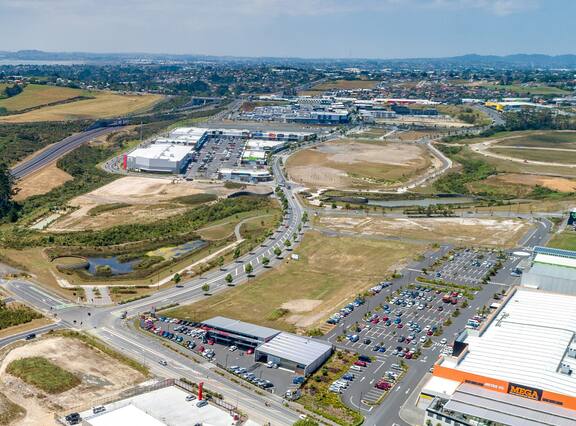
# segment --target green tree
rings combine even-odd
[[[240,253],[240,249],[241,248],[237,247],[234,252],[233,254],[233,258],[236,259],[238,259],[240,257],[241,251]]]
[[[278,257],[279,257],[282,251],[281,250],[279,247],[275,247],[274,250],[274,254]]]
[[[226,275],[225,280],[228,284],[232,283],[233,279],[232,275],[230,273]]]
[[[205,283],[202,287],[202,291],[206,294],[208,293],[210,289],[210,285],[207,283]]]
[[[253,267],[251,263],[247,263],[244,267],[244,269],[247,275],[250,275],[253,271]]]
[[[270,259],[266,257],[263,257],[262,259],[262,263],[266,268],[269,265],[270,261]]]
[[[223,267],[225,260],[223,256],[220,256],[217,261],[218,266],[221,268]]]
[[[0,163],[0,219],[6,217],[9,213],[13,211],[14,205],[12,197],[15,193],[14,186],[14,180],[8,168],[4,163]]]
[[[172,281],[177,284],[181,281],[181,275],[178,273],[177,273],[173,276]]]
[[[287,247],[290,247],[291,245],[291,243],[289,239],[287,239],[284,241],[284,245]]]

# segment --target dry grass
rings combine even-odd
[[[176,201],[180,197],[209,193],[213,193],[219,196],[225,196],[235,191],[226,189],[222,183],[214,184],[208,184],[159,178],[139,177],[123,177],[91,192],[74,198],[69,202],[76,210],[53,223],[49,228],[52,231],[62,232],[69,231],[80,231],[90,229],[101,229],[121,224],[136,223],[149,223],[187,211],[191,206]],[[95,208],[106,205],[117,205],[128,204],[127,206],[102,212],[95,217],[89,213]]]
[[[492,219],[460,218],[370,218],[336,217],[323,217],[318,220],[319,225],[325,228],[356,233],[367,236],[391,236],[419,240],[460,244],[487,246],[514,247],[531,226],[527,221],[516,219],[502,219],[496,218]]]
[[[525,186],[529,190],[537,185],[561,192],[572,192],[576,191],[576,179],[570,179],[559,177],[541,175],[521,174],[514,174],[501,174],[492,176],[482,182],[491,185],[518,185]]]
[[[0,100],[0,107],[6,108],[10,112],[14,112],[64,101],[81,96],[92,97],[92,93],[88,91],[72,88],[30,84],[24,88],[23,92],[15,96]]]
[[[14,199],[17,201],[21,201],[31,196],[36,195],[44,194],[56,188],[73,179],[73,177],[66,172],[58,168],[55,162],[18,181],[17,186],[18,192]]]
[[[369,143],[350,140],[343,140],[326,144],[313,148],[300,151],[290,157],[287,163],[287,170],[292,179],[313,188],[326,187],[342,189],[347,188],[383,188],[393,186],[405,181],[429,168],[431,164],[430,156],[423,147],[411,144],[387,144],[383,142]]]
[[[98,350],[94,349],[77,339],[61,337],[49,337],[12,349],[5,357],[0,368],[0,390],[11,400],[26,409],[26,415],[21,424],[40,425],[54,424],[54,412],[71,411],[79,411],[94,405],[99,399],[116,395],[123,390],[136,384],[144,379],[144,375]],[[44,357],[52,364],[73,374],[80,379],[81,383],[73,389],[48,397],[36,388],[6,373],[7,366],[13,361],[29,357]]]
[[[249,283],[211,297],[195,304],[179,307],[166,314],[169,315],[200,320],[219,315],[230,317],[263,325],[291,331],[313,327],[326,318],[329,314],[346,300],[357,295],[375,282],[382,279],[394,270],[400,269],[405,261],[424,249],[424,245],[417,245],[395,242],[340,237],[334,238],[327,237],[315,232],[306,233],[301,246],[294,251],[300,255],[299,261],[288,260],[282,265],[259,276]]]
[[[0,122],[8,122],[19,123],[41,121],[63,121],[70,120],[103,118],[120,116],[147,110],[163,98],[159,95],[126,95],[110,92],[93,92],[93,99],[82,100],[58,105],[50,106],[27,112],[22,114],[10,115],[0,117]]]
[[[531,161],[536,161],[549,163],[570,164],[576,164],[576,151],[561,151],[541,149],[526,149],[510,147],[498,147],[494,146],[488,150],[498,155],[503,155],[508,157]]]

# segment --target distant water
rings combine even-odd
[[[84,61],[63,61],[65,60],[60,61],[30,60],[6,59],[0,59],[0,66],[7,65],[7,66],[22,65],[81,65],[87,63]]]

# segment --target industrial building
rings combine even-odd
[[[545,247],[535,247],[533,251],[533,257],[530,266],[523,272],[521,280],[521,286],[524,287],[571,295],[576,295],[576,251],[567,250]]]
[[[540,425],[561,426],[576,426],[576,317],[575,313],[576,297],[524,288],[515,288],[494,313],[477,329],[467,329],[455,339],[451,355],[440,358],[434,366],[432,378],[422,388],[418,405],[426,410],[424,424],[457,425],[469,426],[491,425],[532,426]]]
[[[269,341],[257,347],[255,351],[255,360],[261,362],[271,362],[281,367],[306,376],[310,375],[326,362],[333,352],[333,348],[331,344],[306,337],[300,336],[285,332],[281,332]]]
[[[267,342],[280,333],[280,331],[269,328],[256,325],[232,319],[219,316],[210,319],[203,322],[202,328],[208,332],[208,337],[213,339],[218,343],[230,345],[235,345],[248,348],[255,348],[263,343]]]
[[[186,167],[190,161],[192,148],[186,145],[178,145],[166,143],[158,143],[144,147],[138,148],[128,154],[124,158],[124,168],[137,171],[141,171],[161,173],[181,173],[185,171]]]
[[[270,172],[266,169],[259,169],[237,168],[233,169],[227,168],[223,168],[218,171],[218,178],[222,180],[229,180],[245,182],[249,183],[253,183],[264,182],[272,180],[272,176]]]
[[[155,139],[154,143],[158,144],[165,143],[192,146],[197,149],[201,148],[203,144],[209,136],[207,129],[191,127],[181,127],[173,130],[166,136]]]
[[[267,155],[268,155],[266,151],[260,150],[245,149],[243,153],[242,152],[241,163],[243,165],[251,165],[255,166],[260,165],[265,165],[267,160]]]

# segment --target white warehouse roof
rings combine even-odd
[[[319,358],[323,357],[326,353],[332,351],[332,345],[328,343],[312,339],[312,338],[300,336],[285,332],[281,332],[271,340],[259,346],[256,350],[282,359],[286,359],[299,364],[305,365],[309,365],[313,363]]]
[[[550,293],[519,288],[481,336],[469,335],[465,341],[469,351],[457,365],[449,366],[450,362],[444,362],[443,365],[476,374],[534,387],[569,396],[576,396],[576,374],[567,375],[560,372],[560,363],[567,363],[576,371],[576,359],[567,356],[569,347],[576,347],[576,342],[573,341],[576,330],[576,296]]]
[[[153,144],[143,148],[137,148],[129,154],[129,157],[136,157],[150,159],[159,159],[175,161],[180,161],[186,157],[191,151],[191,147],[184,145],[164,144],[160,143],[158,144]]]
[[[537,263],[546,264],[550,265],[561,266],[565,267],[576,268],[576,259],[572,258],[562,257],[542,253],[538,253],[535,255],[534,262]]]

